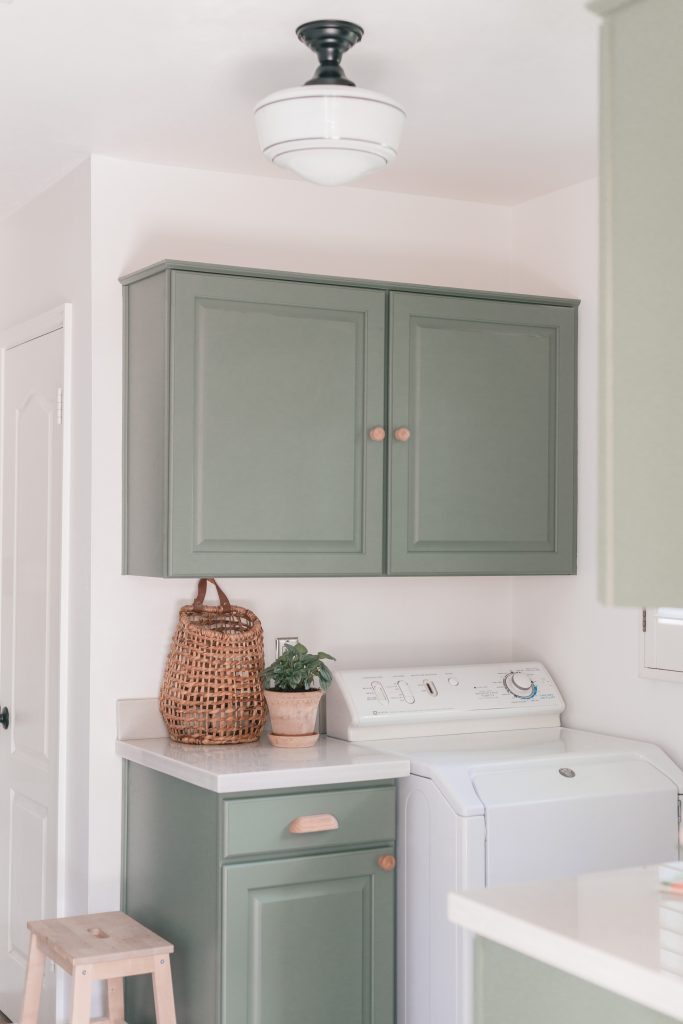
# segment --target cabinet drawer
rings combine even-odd
[[[393,842],[395,837],[395,789],[385,786],[322,792],[309,792],[242,799],[225,800],[223,807],[223,856],[231,857],[273,852],[284,853],[374,842]]]

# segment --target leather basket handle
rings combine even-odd
[[[212,583],[216,589],[221,607],[227,610],[231,610],[231,605],[229,600],[224,592],[214,578],[201,578],[198,583],[197,594],[193,604],[194,609],[200,609],[204,604],[208,583]]]

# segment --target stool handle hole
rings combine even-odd
[[[95,938],[100,939],[104,939],[109,937],[107,933],[101,929],[96,927],[87,929],[88,933]]]

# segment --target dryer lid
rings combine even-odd
[[[481,766],[470,771],[473,786],[485,809],[489,811],[495,808],[516,807],[532,804],[586,800],[605,797],[615,798],[663,790],[678,793],[674,783],[649,762],[641,758],[625,756],[611,759],[574,757],[569,754],[562,763],[555,757],[551,762],[540,759],[532,763],[503,766]]]
[[[580,794],[584,785],[598,785],[597,771],[588,778],[583,773],[583,765],[616,764],[622,766],[609,775],[612,793],[621,785],[628,792],[637,784],[632,777],[643,778],[639,765],[650,769],[669,782],[679,792],[683,793],[683,773],[661,749],[649,743],[565,728],[554,729],[522,730],[505,734],[486,734],[479,736],[444,737],[418,750],[418,740],[373,744],[377,749],[388,750],[411,759],[411,773],[432,779],[458,815],[484,815],[486,799],[498,804],[508,794],[510,800],[518,799],[520,793],[535,793],[538,799],[552,799],[566,793]],[[582,774],[574,778],[575,785],[568,791],[559,772],[563,767],[577,771],[581,764]],[[600,785],[608,785],[608,775],[603,775]]]
[[[544,762],[505,769],[481,769],[472,773],[472,782],[484,808],[486,823],[486,872],[488,885],[514,883],[676,858],[678,853],[677,816],[678,791],[676,785],[649,762],[639,758],[625,757],[611,760],[567,759],[565,764]]]

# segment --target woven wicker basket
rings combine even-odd
[[[261,679],[264,662],[263,630],[259,619],[249,610],[232,605],[214,579],[200,579],[195,602],[182,608],[167,660],[160,696],[160,709],[170,736],[175,741],[190,744],[223,744],[251,742],[259,738],[263,730],[267,714]],[[218,606],[204,606],[208,581],[216,587],[220,602]]]

